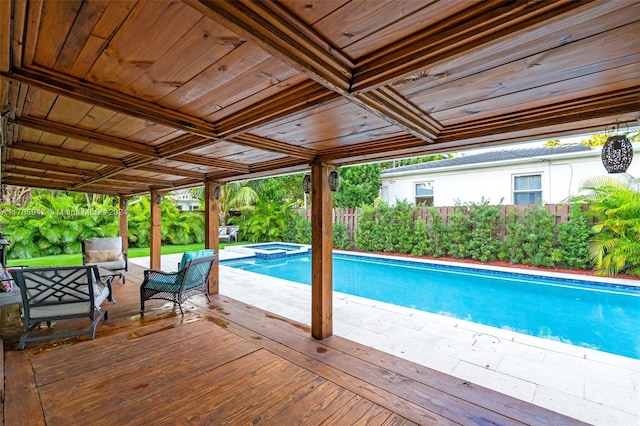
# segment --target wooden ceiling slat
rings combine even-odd
[[[570,90],[560,82],[517,92],[511,96],[497,97],[434,113],[447,127],[466,121],[473,121],[498,115],[503,111],[521,111],[525,109],[543,106],[549,104],[560,104],[571,101],[577,97],[595,96],[603,92],[593,74],[574,78]],[[640,67],[632,65],[615,68],[598,73],[599,76],[606,79],[609,90],[618,90],[632,87],[640,76]]]
[[[39,170],[25,169],[8,164],[5,169],[5,173],[30,177],[36,177],[49,179],[51,180],[69,183],[79,182],[83,181],[81,177],[73,176],[69,176],[65,174],[59,174],[55,172],[51,172],[46,170]]]
[[[176,155],[170,158],[173,160],[191,164],[202,165],[210,167],[220,168],[242,173],[246,172],[250,169],[248,165],[242,165],[238,163],[201,156],[194,155],[190,154],[179,154],[181,155]]]
[[[46,132],[48,132],[63,136],[101,145],[123,151],[144,155],[149,157],[158,158],[159,156],[155,149],[152,147],[122,139],[86,130],[76,127],[50,121],[28,117],[21,117],[16,119],[17,124]]]
[[[137,96],[136,88],[131,86],[146,73],[159,60],[197,23],[201,16],[190,8],[178,2],[156,1],[153,2],[138,2],[131,12],[122,23],[109,42],[107,47],[97,59],[90,69],[88,79],[101,86],[108,86],[112,90]],[[167,31],[167,25],[171,25],[171,30]],[[171,21],[166,21],[169,16]],[[190,51],[185,51],[186,56]],[[150,101],[156,100],[151,97]]]
[[[269,59],[269,55],[255,44],[238,41],[239,45],[226,56],[211,65],[190,80],[159,100],[159,104],[169,107],[180,105],[180,112],[192,115],[201,108],[203,103],[209,103],[211,98],[215,99],[217,88],[231,82]]]
[[[12,149],[34,152],[57,157],[83,161],[98,164],[104,164],[124,168],[124,163],[120,160],[114,158],[83,153],[84,152],[73,151],[40,144],[21,141],[19,143],[12,145]]]
[[[578,98],[571,102],[562,102],[503,115],[482,120],[464,122],[458,125],[445,128],[437,142],[446,142],[463,139],[476,138],[487,135],[505,133],[527,129],[545,127],[576,121],[581,121],[593,118],[614,116],[622,114],[635,106],[640,105],[640,86],[631,88],[608,94],[584,98]]]
[[[303,147],[286,144],[270,139],[249,134],[244,134],[231,138],[227,138],[228,141],[242,145],[284,154],[289,156],[311,160],[318,154],[314,151]]]
[[[116,1],[102,2],[107,6],[87,37],[84,45],[75,58],[73,65],[68,71],[69,74],[78,78],[96,81],[95,75],[88,75],[91,68],[110,42],[127,17],[138,2],[137,0],[120,0]]]
[[[354,74],[352,91],[357,92],[365,91],[389,84],[403,76],[408,75],[431,64],[478,47],[504,36],[518,31],[529,26],[582,6],[582,2],[563,0],[554,3],[540,2],[531,3],[515,2],[506,3],[499,0],[482,2],[451,18],[444,20],[439,24],[405,39],[398,43],[387,46],[359,62]]]
[[[2,76],[20,82],[26,83],[61,95],[116,111],[134,117],[166,125],[173,128],[183,130],[203,136],[216,138],[217,135],[211,124],[201,119],[176,112],[152,103],[148,102],[86,82],[50,71],[42,69],[29,68],[25,69],[15,70],[10,74],[3,73]]]
[[[39,162],[20,159],[12,159],[6,161],[6,165],[12,165],[24,168],[29,168],[37,170],[45,170],[74,175],[77,175],[93,177],[99,177],[100,173],[93,170],[82,169],[75,167],[71,167],[48,163]]]
[[[75,17],[72,19],[68,16],[63,18],[67,22],[73,23],[65,35],[67,36],[61,50],[55,59],[55,65],[50,67],[67,74],[73,66],[78,56],[90,35],[93,28],[99,20],[101,16],[108,6],[108,2],[84,2],[79,4],[79,9]],[[41,62],[37,62],[41,65],[48,65]],[[44,21],[42,25],[47,25]],[[49,14],[45,13],[45,17]]]
[[[573,15],[569,26],[566,19],[559,17],[539,24],[527,31],[520,31],[492,42],[442,61],[432,63],[427,67],[393,82],[390,85],[404,96],[410,99],[417,94],[432,90],[437,87],[449,84],[455,81],[506,66],[518,61],[524,61],[527,66],[535,62],[527,58],[544,57],[546,53],[562,46],[571,47],[575,43],[588,38],[599,39],[604,32],[629,24],[629,16],[640,16],[640,3],[620,2],[592,2],[585,5]],[[544,79],[544,74],[539,67],[536,74]]]
[[[152,163],[151,165],[138,167],[139,170],[154,172],[156,172],[168,175],[180,176],[193,178],[198,179],[204,181],[204,173],[197,172],[189,170],[185,170],[175,167],[168,167]]]
[[[344,57],[334,50],[313,32],[300,25],[296,25],[296,19],[285,9],[272,3],[262,2],[245,3],[237,2],[212,2],[201,0],[183,0],[188,4],[215,21],[246,37],[248,36],[260,46],[291,66],[304,72],[312,74],[315,81],[324,81],[338,89],[346,92],[350,86],[352,64]]]
[[[213,64],[217,63],[228,55],[242,42],[237,35],[225,28],[212,22],[208,18],[201,17],[192,27],[187,26],[188,31],[178,40],[169,47],[165,54],[156,59],[129,86],[127,90],[133,93],[145,93],[145,99],[159,103],[170,108],[174,105],[185,105],[181,98],[192,80],[197,77]],[[217,80],[209,79],[209,83],[219,84]],[[193,97],[194,90],[189,90],[189,94]],[[182,110],[187,113],[192,111]],[[208,86],[206,90],[212,90]],[[200,116],[204,114],[194,114]]]
[[[634,42],[625,37],[629,31],[640,33],[640,22],[606,32],[596,39],[588,38],[574,42],[570,45],[566,44],[537,55],[528,57],[479,73],[428,89],[409,97],[414,102],[420,105],[430,105],[433,111],[437,112],[470,104],[478,99],[499,103],[493,98],[522,97],[529,101],[535,98],[535,92],[541,97],[546,99],[547,92],[556,90],[544,88],[547,84],[583,77],[592,85],[591,75],[620,67],[631,66],[624,73],[632,73],[640,59],[640,52],[633,53]],[[598,51],[599,59],[597,63],[584,65],[583,55]],[[603,41],[609,42],[612,47],[603,52],[600,47]],[[616,78],[608,72],[609,80]]]
[[[305,110],[311,106],[327,102],[339,98],[338,94],[334,92],[328,91],[321,85],[312,80],[308,80],[289,89],[285,92],[281,92],[265,100],[246,108],[234,115],[221,120],[216,123],[217,128],[221,137],[232,137],[257,126],[264,124],[299,111]]]

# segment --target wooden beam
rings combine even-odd
[[[399,126],[404,128],[414,135],[428,142],[432,142],[436,138],[443,127],[439,122],[391,88],[380,88],[369,92],[353,95],[357,100],[383,114],[386,120],[393,122]]]
[[[31,161],[14,158],[3,161],[7,165],[11,165],[38,170],[44,170],[75,175],[79,175],[87,177],[100,177],[100,173],[96,171],[92,170],[81,169],[74,167],[69,167],[60,165],[41,162]]]
[[[613,116],[636,111],[640,101],[640,87],[633,87],[600,95],[580,98],[570,101],[521,110],[517,112],[474,121],[467,121],[463,123],[446,127],[437,141],[438,143],[477,138],[490,135],[506,133],[580,121],[597,118]]]
[[[316,162],[312,167],[311,175],[312,187],[311,221],[312,231],[311,265],[312,273],[311,328],[313,337],[317,339],[323,339],[332,335],[332,299],[333,295],[332,274],[332,251],[333,247],[332,234],[332,196],[328,183],[329,168]]]
[[[237,172],[244,173],[249,172],[249,166],[235,162],[217,159],[218,158],[212,158],[199,155],[189,154],[181,154],[172,157],[171,159],[180,162],[211,167],[220,168]]]
[[[404,135],[380,140],[370,141],[358,144],[334,148],[323,151],[318,157],[318,160],[324,162],[335,162],[339,163],[341,159],[357,155],[365,156],[375,154],[382,154],[404,149],[417,147],[426,145],[424,141],[411,135]]]
[[[214,262],[209,278],[209,294],[219,294],[219,235],[218,231],[219,223],[219,200],[213,195],[217,192],[219,193],[221,184],[217,182],[207,181],[204,188],[205,212],[204,210],[205,228],[205,249],[214,249],[218,256],[218,261]]]
[[[244,134],[227,139],[229,142],[237,144],[251,147],[271,152],[274,152],[308,160],[311,160],[316,157],[317,152],[307,148],[280,142],[270,139],[249,134]]]
[[[116,91],[53,71],[35,67],[15,69],[10,73],[0,73],[4,77],[36,87],[77,100],[108,109],[134,117],[206,137],[217,139],[218,136],[212,124],[202,119],[185,114]]]
[[[150,269],[161,270],[161,211],[162,193],[152,190],[150,194],[151,199],[150,230]]]
[[[228,2],[205,0],[183,0],[206,16],[216,21],[258,44],[267,51],[322,85],[348,99],[369,111],[414,135],[431,143],[438,133],[439,124],[424,111],[416,113],[417,107],[413,106],[406,107],[409,103],[404,100],[392,101],[387,94],[353,96],[351,87],[353,63],[337,49],[324,42],[322,38],[282,6],[272,1],[242,1]]]
[[[133,153],[153,158],[159,158],[159,155],[154,147],[104,134],[67,125],[33,117],[17,117],[15,121],[16,124],[45,132],[100,145],[119,150]]]
[[[216,122],[216,127],[219,133],[220,137],[228,139],[259,126],[304,110],[310,107],[340,98],[340,94],[328,90],[323,86],[312,80],[308,80],[297,85],[280,92],[258,103],[237,112]]]
[[[56,157],[88,162],[97,164],[101,164],[123,168],[126,166],[121,160],[114,158],[76,151],[35,143],[22,141],[11,145],[10,149],[20,150],[28,152],[32,152],[47,155],[51,155]]]
[[[201,180],[204,182],[205,177],[204,173],[181,169],[176,167],[171,167],[150,163],[147,165],[137,167],[138,170],[161,173],[167,175],[180,176],[193,178]]]
[[[289,65],[309,75],[312,79],[341,92],[347,92],[350,85],[353,65],[349,59],[331,46],[280,5],[271,1],[247,2],[227,2],[211,0],[182,0],[204,15],[241,35],[250,39],[261,47]]]
[[[38,177],[52,180],[65,182],[69,184],[77,183],[78,182],[82,182],[82,178],[77,176],[71,177],[64,174],[60,174],[56,172],[51,172],[44,169],[35,170],[29,169],[22,169],[16,166],[10,165],[6,165],[4,169],[4,173],[7,173],[32,177]]]

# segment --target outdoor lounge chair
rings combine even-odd
[[[238,237],[239,227],[237,226],[223,226],[219,228],[219,242],[231,242],[238,241]]]
[[[204,294],[210,302],[208,286],[210,272],[217,257],[213,250],[203,250],[194,252],[185,252],[177,272],[166,272],[155,270],[144,270],[144,280],[140,287],[141,307],[141,313],[144,314],[145,300],[156,299],[162,299],[171,301],[179,305],[180,311],[183,316],[182,303],[194,295]]]
[[[28,268],[12,270],[11,273],[21,292],[24,312],[24,331],[20,338],[18,348],[23,350],[27,342],[82,335],[87,334],[93,340],[98,322],[103,318],[107,319],[108,315],[107,311],[99,309],[102,302],[110,296],[110,287],[102,282],[96,266],[68,266],[64,267]],[[50,329],[52,322],[56,321],[86,317],[92,321],[89,330],[76,330],[52,334],[29,336],[41,323],[46,322]]]
[[[128,260],[126,251],[123,250],[123,244],[122,237],[117,237],[95,238],[86,239],[82,241],[82,253],[83,265],[96,265],[102,268],[114,271],[128,271]],[[124,283],[126,279],[124,272],[117,273]]]

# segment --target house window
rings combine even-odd
[[[428,206],[433,206],[434,201],[433,182],[423,182],[415,184],[415,201],[416,205],[424,204]]]
[[[513,194],[514,204],[516,205],[531,204],[540,204],[542,201],[542,182],[541,175],[526,175],[522,176],[514,176],[513,188],[514,188]]]

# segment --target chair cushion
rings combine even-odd
[[[121,249],[115,248],[113,249],[91,250],[85,250],[86,259],[87,263],[99,263],[117,261],[122,261],[124,266],[124,258]]]
[[[87,262],[87,265],[97,265],[101,267],[106,269],[113,270],[125,269],[125,261],[123,260],[115,260],[117,261],[99,262],[100,263]]]
[[[180,290],[180,284],[168,283],[166,277],[149,277],[146,282],[144,288],[149,289],[165,292],[176,293]]]
[[[65,315],[75,315],[88,314],[91,306],[89,301],[85,302],[65,303],[46,306],[31,307],[29,311],[31,319],[43,318],[47,318]],[[97,309],[99,307],[109,295],[109,288],[101,283],[93,283],[94,295],[94,304]]]
[[[86,250],[94,250],[117,249],[122,252],[122,238],[118,236],[119,237],[112,237],[90,238],[84,240],[84,245]]]
[[[204,249],[206,250],[192,251],[185,251],[179,264],[178,270],[183,269],[187,261],[204,257],[211,256],[216,252],[212,249]]]

